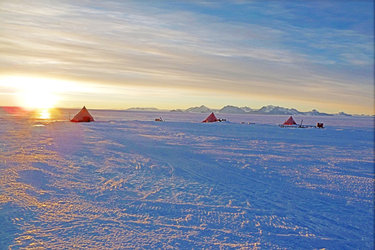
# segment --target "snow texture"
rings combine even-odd
[[[64,121],[68,111],[62,110],[58,120],[41,120],[0,113],[0,249],[37,248],[61,249],[74,248],[103,249],[108,248],[190,248],[335,249],[373,249],[374,226],[373,193],[374,168],[373,141],[373,122],[372,118],[322,117],[316,122],[325,122],[326,129],[281,128],[276,125],[289,117],[284,116],[228,115],[231,122],[208,124],[198,123],[208,115],[174,113],[90,111],[97,122],[87,123],[72,123]],[[166,122],[153,122],[154,117],[163,117]],[[240,124],[241,121],[257,123],[254,125]],[[297,124],[300,119],[319,119],[296,117]]]

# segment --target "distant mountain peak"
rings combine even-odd
[[[255,110],[249,107],[245,106],[243,107],[239,107],[246,112],[251,112]]]
[[[126,109],[126,111],[158,111],[159,109],[152,107],[133,107]]]
[[[198,107],[192,107],[185,110],[187,112],[205,113],[212,112],[212,110],[207,107],[203,105],[202,105]]]
[[[340,112],[336,115],[343,116],[353,116],[344,112]]]
[[[227,105],[225,106],[217,112],[224,113],[245,113],[247,112],[242,109],[238,107],[230,105]]]
[[[270,105],[266,105],[268,106],[264,106],[257,111],[256,112],[256,113],[263,114],[276,114],[295,115],[300,114],[302,113],[295,109],[286,108],[278,106]]]

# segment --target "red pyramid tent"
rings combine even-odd
[[[215,122],[219,121],[216,117],[213,112],[203,121],[201,122]]]
[[[285,125],[297,125],[292,116],[291,116],[282,124]]]
[[[85,106],[84,106],[79,113],[75,115],[73,119],[71,119],[71,122],[89,122],[94,121],[94,119],[88,111]]]

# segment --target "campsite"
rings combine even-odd
[[[294,121],[293,116],[290,116],[283,124],[279,124],[280,127],[285,128],[322,128],[320,129],[324,128],[324,123],[318,122],[317,121],[316,125],[306,125],[301,123],[303,123],[303,119],[301,120],[299,124],[297,124],[295,120]]]
[[[28,247],[57,249],[62,248],[212,248],[236,249],[240,248],[283,249],[337,249],[342,248],[369,249],[373,247],[373,139],[372,117],[294,117],[297,122],[302,118],[308,124],[314,124],[317,119],[325,124],[326,129],[285,129],[278,126],[289,116],[243,115],[227,114],[228,122],[201,123],[210,114],[109,111],[88,109],[95,122],[70,122],[69,117],[78,114],[79,110],[60,110],[48,120],[2,113],[0,119],[0,161],[2,165],[0,182],[1,236],[0,249],[9,246],[13,249]],[[161,116],[164,122],[155,122],[155,117]],[[240,122],[254,122],[250,127]]]
[[[374,249],[374,165],[374,0],[351,1],[173,0],[88,1],[66,0],[0,0],[0,241],[0,250],[27,249],[221,249],[318,249]]]

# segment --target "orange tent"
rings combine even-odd
[[[88,111],[85,106],[84,106],[79,113],[75,115],[73,119],[71,119],[71,122],[90,122],[94,121],[94,119]]]
[[[297,125],[292,116],[291,116],[282,124],[285,125]]]
[[[217,119],[213,112],[203,121],[201,121],[205,123],[206,122],[216,122],[220,120],[218,119]]]

